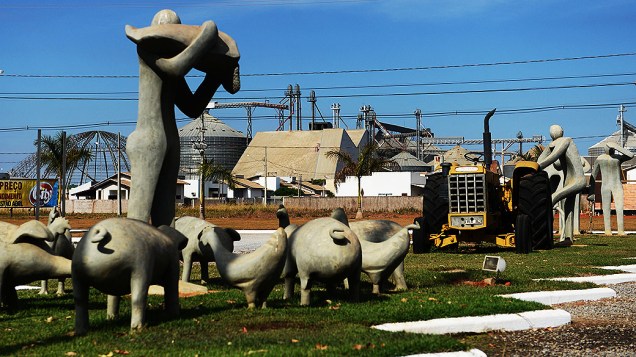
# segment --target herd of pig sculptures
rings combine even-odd
[[[267,298],[275,285],[282,277],[285,282],[284,299],[293,296],[295,280],[300,279],[301,305],[310,305],[310,289],[316,281],[324,282],[330,291],[344,282],[354,300],[358,299],[361,272],[367,273],[373,285],[373,293],[379,293],[382,285],[391,275],[397,289],[406,289],[402,264],[410,245],[409,229],[419,229],[417,224],[402,227],[391,221],[362,221],[349,223],[343,209],[336,209],[330,217],[319,218],[299,226],[291,224],[286,209],[282,206],[277,212],[280,227],[265,244],[249,254],[233,254],[233,243],[241,238],[235,230],[221,227],[197,218],[183,217],[175,219],[174,196],[179,163],[179,142],[174,117],[174,105],[191,117],[198,117],[221,84],[231,94],[240,88],[238,65],[239,53],[234,41],[209,21],[200,26],[182,25],[178,16],[172,10],[162,10],[155,15],[150,26],[143,28],[126,27],[126,36],[136,44],[140,67],[139,114],[136,129],[128,138],[126,148],[131,165],[132,181],[127,218],[112,218],[101,221],[87,231],[73,251],[68,220],[52,209],[47,226],[36,220],[19,225],[0,222],[0,304],[5,308],[14,308],[18,301],[15,286],[40,280],[72,278],[75,307],[75,335],[86,334],[89,324],[89,289],[93,287],[107,295],[107,319],[117,317],[121,296],[130,294],[132,331],[143,328],[149,285],[154,284],[164,287],[164,305],[169,315],[178,315],[180,258],[184,261],[181,280],[189,281],[193,260],[201,261],[201,279],[208,280],[208,263],[214,261],[220,276],[225,282],[244,291],[248,307],[265,307]],[[205,77],[196,91],[191,92],[183,76],[193,68],[206,72]],[[59,284],[58,293],[63,293],[63,285]],[[47,292],[44,282],[42,292]]]
[[[88,326],[88,291],[91,286],[108,295],[107,304],[107,317],[111,319],[117,316],[120,296],[130,294],[131,304],[131,329],[142,329],[149,285],[156,284],[164,287],[165,308],[169,315],[177,316],[179,312],[179,295],[178,288],[180,260],[184,260],[181,280],[189,281],[193,261],[201,262],[201,280],[208,281],[208,263],[214,262],[221,278],[228,284],[243,290],[248,307],[266,307],[266,301],[274,286],[283,278],[285,283],[284,299],[292,298],[296,278],[300,280],[301,305],[310,305],[310,288],[316,280],[325,283],[330,291],[343,282],[349,290],[353,301],[358,299],[361,272],[366,273],[373,285],[373,293],[377,293],[390,277],[397,289],[406,289],[403,271],[403,261],[409,249],[410,237],[408,230],[420,228],[416,223],[403,227],[389,220],[373,220],[350,222],[342,209],[335,209],[330,217],[318,218],[299,226],[291,223],[286,209],[282,206],[276,212],[280,226],[268,241],[254,251],[246,254],[232,253],[234,242],[240,240],[240,234],[231,228],[224,228],[194,217],[180,217],[174,221],[173,227],[165,226],[155,227],[144,222],[126,218],[112,218],[99,222],[84,235],[74,251],[70,238],[68,221],[55,210],[51,210],[48,227],[34,219],[19,226],[1,222],[0,281],[1,301],[4,308],[14,308],[17,302],[16,286],[44,279],[60,279],[58,294],[63,293],[63,279],[72,277],[76,311],[75,333],[79,335],[86,333]],[[41,293],[46,293],[44,281]]]

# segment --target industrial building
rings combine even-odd
[[[189,183],[185,188],[184,196],[188,198],[199,198],[199,169],[203,156],[207,161],[222,165],[231,171],[247,147],[247,137],[241,132],[231,127],[212,115],[206,110],[202,115],[179,129],[180,151],[180,166],[179,177]],[[205,193],[206,197],[226,196],[227,192],[223,185],[216,182],[205,182]]]
[[[344,150],[356,158],[358,147],[367,143],[366,129],[347,130],[339,128],[329,129],[304,131],[280,131],[258,132],[234,167],[233,174],[239,177],[254,181],[264,177],[279,177],[289,182],[294,181],[326,180],[326,188],[335,193],[333,181],[336,172],[342,168],[342,164],[333,159],[327,158],[326,153],[333,150]],[[274,190],[278,188],[270,185],[268,180],[267,190]],[[260,184],[265,186],[264,181]]]

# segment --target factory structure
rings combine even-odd
[[[200,117],[192,119],[178,129],[180,144],[179,203],[202,197],[242,200],[271,197],[278,188],[288,188],[301,195],[324,196],[355,196],[357,192],[357,180],[353,177],[336,186],[334,176],[343,168],[343,163],[327,157],[328,151],[345,151],[355,159],[363,146],[373,141],[378,145],[378,154],[394,162],[386,172],[380,172],[361,179],[365,196],[416,196],[421,194],[426,172],[434,171],[441,162],[468,163],[466,146],[478,146],[480,152],[482,141],[455,137],[436,137],[430,129],[422,126],[422,113],[418,110],[414,111],[415,128],[403,127],[382,121],[370,105],[365,105],[360,108],[355,127],[349,129],[340,116],[340,104],[331,104],[332,116],[328,119],[315,115],[318,111],[314,92],[310,93],[311,116],[303,121],[300,103],[300,90],[289,87],[284,101],[275,104],[266,102],[211,103]],[[129,164],[125,154],[125,137],[109,132],[88,132],[73,135],[69,140],[77,140],[84,147],[95,151],[92,161],[79,165],[73,178],[80,178],[81,182],[75,182],[74,197],[88,199],[110,199],[114,197],[112,185],[116,172],[129,172]],[[545,141],[543,136],[524,137],[520,132],[515,139],[493,139],[494,158],[503,163],[521,154],[524,142],[534,146]],[[636,127],[623,120],[621,115],[619,131],[590,148],[587,159],[592,165],[595,158],[603,152],[604,142],[608,140],[620,142],[626,147],[636,148]],[[226,181],[206,181],[201,192],[199,167],[204,160],[223,167],[232,173],[235,185],[231,189]],[[258,132],[252,136],[252,113],[257,107],[275,111],[278,121],[276,130]],[[213,115],[225,108],[245,108],[247,125],[245,133],[230,126]],[[10,172],[11,177],[33,177],[35,157],[30,156]],[[625,164],[628,179],[636,178],[636,159]],[[128,176],[123,181],[123,197],[128,197]],[[98,192],[102,187],[111,187],[109,192]]]

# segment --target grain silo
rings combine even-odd
[[[207,109],[201,117],[192,120],[191,122],[179,129],[180,145],[180,156],[181,160],[179,176],[187,180],[198,180],[198,175],[197,170],[201,162],[201,157],[199,149],[201,140],[201,129],[204,128],[203,135],[205,146],[204,152],[206,160],[223,165],[231,171],[247,147],[247,143],[245,135],[241,132],[232,128],[217,118],[210,115]]]

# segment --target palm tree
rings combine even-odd
[[[356,219],[362,218],[362,208],[361,199],[362,195],[361,182],[361,177],[370,175],[374,172],[380,171],[396,163],[392,160],[379,157],[375,154],[378,148],[376,142],[371,142],[364,146],[360,150],[356,160],[348,153],[339,149],[329,151],[325,154],[328,158],[343,162],[344,166],[340,170],[335,173],[334,181],[337,188],[340,183],[345,182],[347,176],[355,176],[357,179],[358,190]]]
[[[221,189],[223,184],[227,184],[229,188],[234,189],[237,182],[230,169],[220,164],[215,164],[214,162],[205,160],[199,169],[199,173],[204,181],[216,181],[220,184],[219,188],[218,197],[221,198]],[[204,199],[204,193],[202,193],[202,199]]]
[[[235,189],[237,181],[232,173],[232,170],[228,169],[226,166],[209,161],[206,160],[202,166],[203,178],[208,181],[216,181],[221,184],[226,183],[230,189]],[[221,189],[219,189],[219,198],[221,194]]]
[[[58,179],[60,189],[68,187],[73,171],[77,169],[79,165],[92,158],[93,154],[89,148],[79,146],[73,135],[68,137],[64,140],[65,133],[61,131],[53,136],[46,135],[42,135],[41,140],[41,152],[40,159],[44,167],[44,175],[48,176],[52,174]],[[64,151],[66,151],[66,161],[64,164]],[[33,144],[37,146],[37,138]],[[64,197],[64,192],[60,196]],[[63,172],[63,167],[66,170]]]

